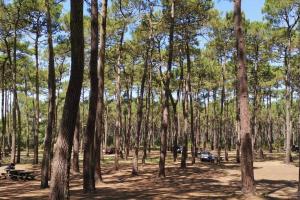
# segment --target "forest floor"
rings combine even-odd
[[[197,159],[196,164],[191,165],[189,160],[187,169],[180,169],[180,161],[175,163],[172,160],[172,155],[168,151],[168,157],[166,167],[166,178],[158,178],[158,151],[152,151],[145,165],[139,164],[140,175],[135,177],[131,176],[131,158],[127,161],[123,160],[120,161],[120,171],[115,171],[113,167],[113,155],[105,155],[105,159],[102,168],[104,182],[97,185],[97,190],[91,195],[85,195],[82,191],[82,174],[71,174],[71,199],[110,199],[150,199],[154,200],[161,199],[297,199],[297,192],[298,168],[295,164],[287,165],[283,163],[284,153],[266,154],[266,159],[262,160],[256,159],[255,164],[256,196],[252,197],[246,197],[242,196],[240,184],[240,165],[234,162],[234,152],[230,152],[230,162],[224,162],[220,165],[201,162]],[[49,189],[40,190],[40,166],[30,164],[17,164],[15,169],[24,169],[34,171],[37,175],[36,180],[30,181],[15,181],[7,179],[0,179],[0,199],[21,199],[36,200],[47,199]],[[30,160],[22,159],[22,162],[29,163]],[[0,173],[2,173],[5,165],[0,168]]]

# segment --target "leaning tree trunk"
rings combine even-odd
[[[49,199],[53,200],[62,199],[69,199],[69,186],[70,164],[71,153],[74,133],[79,105],[81,91],[83,78],[84,58],[84,48],[83,25],[83,0],[71,0],[70,26],[71,30],[71,72],[69,84],[66,95],[63,109],[63,113],[61,121],[60,129],[55,147],[55,151],[53,161],[53,172],[51,180],[51,186],[50,190]]]
[[[98,34],[98,0],[91,0],[91,35],[90,70],[90,88],[91,86],[89,101],[89,108],[88,115],[87,124],[84,136],[83,147],[84,154],[83,163],[83,191],[89,193],[95,190],[95,148],[94,144],[95,136],[95,126],[97,105],[98,93],[98,78],[97,74],[98,44],[99,39]]]
[[[56,100],[56,93],[55,76],[54,55],[52,35],[52,27],[51,10],[51,6],[49,2],[49,0],[46,0],[45,2],[47,10],[47,22],[48,44],[48,48],[49,58],[48,63],[49,61],[48,68],[48,102],[48,116],[47,131],[45,136],[44,147],[43,157],[41,171],[41,188],[46,188],[48,187],[48,183],[50,167],[50,163],[52,148],[52,137],[55,124]]]
[[[244,38],[242,30],[242,21],[241,4],[241,0],[235,0],[234,7],[234,19],[235,23],[236,43],[237,50],[238,68],[238,98],[240,107],[241,137],[241,154],[240,158],[241,162],[241,167],[242,189],[243,193],[247,194],[255,192],[253,165],[252,143],[251,141],[250,124],[248,102],[248,90],[247,75],[246,64],[245,47]]]

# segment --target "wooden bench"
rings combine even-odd
[[[30,172],[22,170],[7,170],[6,178],[8,177],[12,179],[13,180],[18,180],[20,179],[25,181],[26,180],[31,180],[35,179],[35,174],[34,176],[33,172]]]

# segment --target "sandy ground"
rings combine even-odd
[[[180,162],[173,163],[170,152],[167,162],[166,171],[166,178],[157,178],[158,168],[158,152],[152,152],[147,160],[145,165],[139,164],[140,175],[135,177],[131,176],[131,160],[121,160],[121,169],[117,172],[113,170],[113,161],[112,156],[106,154],[103,166],[103,178],[104,182],[97,185],[97,190],[91,195],[85,195],[82,191],[82,183],[81,174],[72,174],[71,179],[71,199],[149,199],[153,200],[164,199],[230,199],[297,199],[296,193],[297,191],[298,169],[294,164],[287,165],[280,161],[277,154],[267,155],[267,159],[263,161],[258,161],[254,163],[255,171],[256,189],[256,196],[250,197],[244,197],[241,192],[240,181],[240,166],[234,162],[234,154],[230,155],[231,160],[228,162],[223,162],[220,166],[212,163],[204,163],[197,160],[195,165],[188,164],[188,168],[184,170],[180,169]],[[40,166],[28,164],[18,164],[15,169],[24,169],[34,171],[37,176],[36,180],[32,181],[17,181],[0,179],[0,199],[23,199],[34,200],[47,199],[49,189],[42,190],[39,188],[40,180]],[[0,168],[0,172],[3,172],[4,166]]]

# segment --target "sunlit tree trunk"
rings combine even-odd
[[[53,132],[55,124],[56,100],[56,90],[55,77],[54,54],[53,46],[52,31],[51,6],[48,0],[46,0],[45,2],[47,10],[47,22],[48,44],[48,60],[48,96],[48,120],[47,127],[44,144],[44,148],[42,164],[41,171],[41,188],[45,188],[48,187],[49,171],[51,171],[50,164],[51,155],[52,149],[52,140]]]
[[[39,44],[40,31],[38,25],[36,28],[36,32],[35,45],[34,43],[35,49],[35,71],[35,88],[36,92],[35,101],[35,113],[34,140],[34,164],[38,164],[38,156],[39,138],[39,118],[40,114],[39,101],[39,47],[38,42]]]
[[[70,24],[71,34],[71,72],[69,84],[67,89],[61,122],[58,136],[57,141],[55,145],[55,151],[53,161],[53,173],[51,179],[51,186],[50,190],[49,199],[53,200],[64,199],[69,199],[69,186],[70,164],[72,146],[74,133],[79,105],[81,91],[83,78],[84,58],[84,48],[83,25],[83,0],[71,0]]]
[[[235,25],[236,43],[237,51],[238,73],[238,101],[240,110],[241,134],[241,154],[240,158],[241,162],[241,167],[242,189],[243,193],[247,194],[255,192],[253,165],[252,146],[250,128],[249,110],[248,105],[248,88],[247,77],[246,62],[245,47],[244,38],[242,30],[242,21],[241,4],[241,0],[235,0],[234,5],[234,19]]]
[[[122,128],[122,116],[121,97],[121,74],[122,62],[123,44],[125,28],[125,25],[123,25],[120,35],[120,38],[118,50],[118,56],[116,70],[116,91],[117,107],[116,105],[117,114],[115,126],[115,159],[114,166],[115,170],[119,170],[119,164],[120,144],[120,139]]]
[[[162,126],[161,131],[162,129],[161,138],[160,152],[159,169],[159,177],[165,177],[165,164],[167,145],[167,139],[168,127],[168,122],[169,116],[168,118],[169,112],[169,95],[170,91],[169,86],[170,82],[172,65],[173,53],[173,47],[174,27],[174,22],[175,16],[174,18],[175,10],[175,0],[171,0],[170,11],[170,22],[169,39],[169,43],[167,72],[166,77],[164,81],[164,95],[162,113]]]
[[[138,102],[137,115],[137,125],[136,138],[134,150],[134,154],[132,170],[132,175],[138,175],[138,161],[139,143],[141,134],[141,130],[143,115],[143,111],[144,93],[145,83],[147,78],[148,68],[149,51],[150,45],[150,40],[146,42],[148,43],[146,50],[144,61],[144,68],[141,83],[139,98]]]
[[[192,65],[190,55],[189,37],[187,35],[186,48],[187,66],[187,90],[189,99],[189,103],[190,123],[191,148],[192,160],[192,164],[196,163],[195,162],[196,152],[196,147],[194,129],[194,120],[193,103],[193,99],[191,83],[191,69]]]

